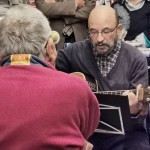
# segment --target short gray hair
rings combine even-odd
[[[45,55],[45,46],[49,38],[51,33],[51,29],[49,25],[49,23],[46,17],[39,10],[28,5],[22,4],[20,4],[9,9],[5,17],[1,20],[0,25],[0,57],[9,56],[7,55],[16,54],[30,54],[38,56]]]

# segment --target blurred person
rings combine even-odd
[[[28,4],[28,0],[0,0],[0,20],[4,17],[8,9],[13,6],[16,5],[24,3],[24,4]]]
[[[1,113],[0,114],[0,125],[1,129],[0,140],[0,150],[42,150],[46,149],[55,150],[92,150],[92,145],[86,141],[88,138],[94,131],[98,124],[99,118],[99,109],[97,100],[95,96],[91,91],[86,82],[79,78],[62,72],[56,71],[53,66],[56,56],[56,53],[51,54],[52,45],[48,44],[52,42],[51,35],[51,29],[48,21],[44,15],[38,10],[28,5],[16,5],[8,10],[7,13],[0,23],[0,58],[1,62],[0,73],[0,84],[1,82],[0,90],[1,92],[0,97],[1,101],[0,106]]]
[[[89,39],[71,44],[66,48],[58,51],[58,55],[56,61],[56,69],[69,73],[74,72],[81,72],[86,75],[92,77],[97,80],[98,85],[100,91],[107,91],[126,90],[135,89],[141,83],[144,87],[148,87],[148,75],[147,62],[145,57],[139,50],[132,46],[127,44],[120,39],[120,34],[123,26],[119,23],[118,16],[115,10],[111,7],[102,5],[97,7],[92,10],[89,16],[88,22],[89,32]],[[90,138],[89,140],[93,145],[95,150],[149,150],[150,148],[146,131],[144,126],[144,122],[147,114],[147,104],[141,105],[138,99],[133,92],[127,91],[122,95],[128,95],[129,103],[130,108],[131,120],[134,126],[134,130],[124,135],[103,133],[99,133],[95,132]]]
[[[58,44],[56,45],[58,50],[59,49],[62,48],[76,41],[80,41],[86,39],[88,35],[87,32],[87,19],[91,11],[95,6],[95,0],[36,0],[36,4],[37,8],[41,10],[48,18],[50,21],[51,29],[57,31],[60,35],[60,40]]]
[[[118,13],[120,22],[123,25],[125,33],[124,40],[127,41],[132,44],[136,46],[141,46],[149,48],[150,46],[150,1],[148,0],[116,0],[112,5],[112,6]]]

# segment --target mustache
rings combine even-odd
[[[109,47],[109,44],[107,44],[102,42],[98,42],[94,44],[97,46],[105,46]]]

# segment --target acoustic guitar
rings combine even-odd
[[[100,90],[97,80],[92,77],[87,76],[80,72],[72,72],[74,73],[69,73],[71,74],[79,77],[87,81],[88,84],[92,91],[95,93],[110,95],[121,95],[127,90],[123,90],[109,91],[100,91]],[[137,87],[137,89],[128,90],[135,93],[136,93],[137,96],[139,101],[143,103],[150,103],[150,87],[145,88],[141,87]]]

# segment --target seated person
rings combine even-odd
[[[56,69],[69,73],[79,71],[96,79],[100,89],[100,91],[127,90],[134,89],[136,88],[138,84],[142,84],[144,87],[148,87],[148,75],[147,62],[145,56],[136,48],[120,40],[119,35],[122,28],[121,24],[119,24],[118,17],[116,12],[112,7],[102,5],[94,8],[91,12],[88,19],[89,35],[89,39],[71,44],[66,48],[58,51],[58,56],[56,60]],[[128,91],[127,94],[129,98],[130,111],[131,117],[131,121],[134,125],[134,130],[124,135],[103,133],[99,133],[95,132],[90,138],[90,142],[94,145],[94,150],[150,150],[150,147],[147,134],[144,125],[143,126],[147,113],[147,105],[142,105],[138,100],[133,93]]]
[[[95,96],[91,91],[86,82],[79,78],[56,70],[54,68],[50,63],[54,61],[56,54],[51,55],[51,35],[51,29],[49,25],[49,22],[45,16],[39,10],[28,5],[17,5],[8,9],[7,13],[0,23],[0,58],[1,62],[0,66],[0,101],[1,99],[0,108],[0,149],[5,150],[72,150],[91,149],[93,147],[86,142],[86,141],[95,130],[99,122],[100,114],[98,102]]]
[[[150,46],[150,1],[148,0],[116,0],[112,5],[113,8],[117,11],[119,16],[120,22],[123,26],[124,27],[124,31],[127,32],[124,36],[125,37],[125,41],[129,41],[129,43],[139,43],[139,46],[141,46],[149,48]]]

